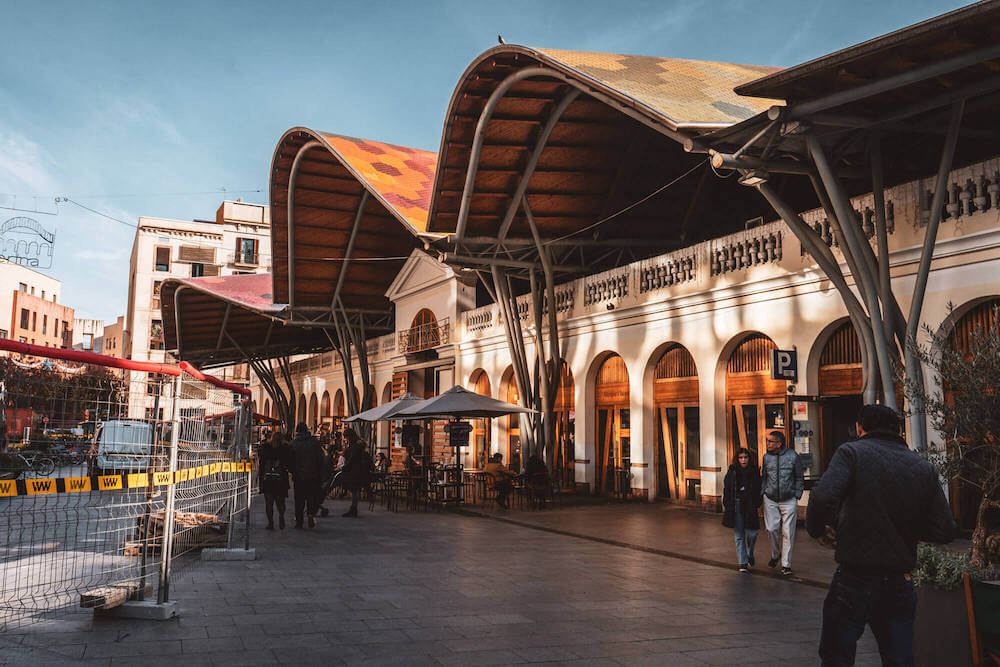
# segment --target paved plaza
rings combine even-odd
[[[550,524],[546,531],[489,518],[447,513],[390,513],[381,508],[354,521],[338,517],[345,504],[328,502],[333,513],[313,531],[256,531],[259,560],[249,563],[204,562],[180,577],[172,588],[180,606],[180,618],[165,622],[95,619],[83,611],[0,635],[0,657],[4,664],[57,664],[62,663],[208,665],[285,663],[310,664],[507,664],[545,662],[588,664],[726,665],[747,664],[815,664],[823,588],[777,577],[739,574],[735,569],[666,556],[656,552],[550,532],[558,524],[573,528],[606,526],[614,540],[642,538],[643,528],[660,526],[653,549],[681,550],[687,542],[669,543],[664,535],[677,526],[711,535],[706,560],[725,557],[716,545],[731,537],[714,516],[656,505],[569,507],[549,512],[511,512],[509,519]],[[861,644],[858,664],[880,664],[869,634]],[[767,560],[763,542],[757,560]],[[264,525],[259,506],[255,525]]]

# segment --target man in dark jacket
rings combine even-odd
[[[775,430],[768,433],[766,437],[767,453],[763,455],[761,472],[763,515],[771,546],[771,558],[768,565],[774,569],[780,561],[782,575],[792,575],[791,558],[797,519],[798,500],[802,498],[804,487],[804,467],[795,451],[785,446],[784,432]]]
[[[291,465],[291,451],[286,445],[286,441],[281,433],[275,432],[266,440],[262,444],[258,451],[259,463],[259,490],[265,497],[265,510],[268,522],[266,528],[270,530],[274,530],[274,507],[277,506],[280,530],[285,528],[285,503],[289,487],[288,478],[289,469]]]
[[[835,559],[839,565],[824,603],[823,624],[819,653],[824,665],[854,665],[856,643],[868,623],[878,643],[883,665],[913,665],[913,631],[916,597],[909,573],[916,563],[916,548],[919,541],[946,543],[953,539],[955,526],[936,470],[928,461],[910,450],[900,435],[900,419],[896,412],[886,406],[865,405],[857,417],[858,440],[839,446],[822,478],[810,494],[806,523],[808,533],[826,546],[835,548]]]
[[[296,428],[296,435],[292,442],[294,490],[296,528],[303,529],[303,511],[307,511],[309,528],[315,527],[315,516],[318,510],[321,492],[320,483],[323,460],[322,448],[319,441],[310,433],[306,423],[299,423]]]

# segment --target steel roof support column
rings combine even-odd
[[[543,338],[542,313],[544,296],[534,271],[530,275],[530,287],[534,325],[536,386],[537,384],[541,410],[533,418],[536,424],[536,448],[541,450],[542,459],[547,461],[552,442],[548,435],[552,422],[552,394],[550,388],[549,364],[546,358]]]
[[[231,311],[232,305],[227,303],[219,333],[217,340],[217,344],[214,352],[217,354],[221,347],[224,338],[229,317]]]
[[[922,365],[915,349],[929,272],[946,193],[948,176],[951,170],[965,105],[965,100],[960,100],[953,105],[936,178],[934,195],[918,268],[906,331],[905,360],[907,378],[920,390],[924,389]],[[924,450],[927,446],[927,436],[923,402],[918,395],[911,399],[910,422],[913,433],[913,445],[915,449]]]
[[[498,266],[494,264],[491,268],[494,291],[499,298],[497,302],[500,306],[504,322],[504,328],[512,361],[514,372],[514,378],[518,388],[519,399],[523,407],[531,407],[531,400],[530,381],[527,376],[527,366],[524,360],[525,351],[523,338],[519,336],[514,324],[517,322],[516,303],[512,306],[507,282],[507,278]],[[529,429],[523,428],[526,421],[521,413],[518,418],[530,447],[532,440],[532,435]]]
[[[301,161],[306,153],[311,149],[321,147],[323,144],[315,140],[311,140],[302,145],[294,157],[289,173],[287,203],[287,244],[288,266],[288,306],[294,312],[295,301],[294,266],[294,208],[296,180]]]
[[[887,341],[885,335],[885,326],[878,297],[878,291],[875,285],[875,271],[867,263],[865,254],[871,252],[870,245],[865,250],[861,244],[868,245],[868,241],[861,235],[855,220],[855,212],[849,198],[835,175],[818,140],[811,132],[805,135],[809,151],[822,179],[841,224],[843,234],[859,266],[860,272],[855,278],[860,284],[868,310],[870,323],[874,339],[878,370],[885,405],[897,411],[893,373]]]
[[[899,324],[896,309],[890,308],[890,302],[898,305],[892,292],[889,259],[885,202],[883,164],[881,149],[881,135],[876,131],[871,138],[870,156],[871,162],[876,235],[879,297],[884,309],[885,333],[887,341],[892,341]]]

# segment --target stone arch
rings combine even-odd
[[[491,419],[474,419],[472,421],[473,429],[470,435],[470,445],[468,455],[470,462],[470,467],[480,469],[485,468],[490,450],[490,441]],[[469,377],[468,386],[469,390],[484,396],[491,397],[492,393],[490,378],[485,370],[478,367]]]
[[[331,401],[330,394],[328,390],[324,390],[321,401],[320,406],[320,414],[321,418],[327,418],[331,417]]]
[[[716,377],[724,388],[724,408],[718,416],[722,421],[716,433],[727,433],[727,451],[726,460],[731,460],[738,447],[746,447],[756,454],[759,465],[764,452],[764,435],[766,431],[781,430],[787,432],[788,419],[784,407],[786,384],[785,380],[770,380],[770,351],[778,347],[776,342],[769,336],[759,331],[745,331],[733,337],[724,347],[719,358]]]
[[[378,422],[378,440],[380,449],[388,455],[391,447],[392,427],[392,422],[386,421]],[[384,386],[381,397],[381,404],[384,405],[392,400],[392,382],[388,381]]]
[[[319,422],[319,405],[317,396],[315,392],[310,395],[308,410],[308,422],[310,427],[314,429],[316,428]]]
[[[297,408],[295,418],[296,416],[296,424],[306,421],[306,416],[307,412],[306,407],[306,398],[303,392],[300,396],[298,400]]]
[[[499,436],[501,440],[499,451],[503,455],[505,464],[513,468],[519,469],[522,457],[523,439],[521,418],[515,414],[501,418]],[[497,399],[512,403],[520,404],[518,388],[512,364],[506,368],[502,375],[498,390]]]
[[[691,501],[699,501],[701,475],[700,388],[697,365],[689,349],[676,341],[667,341],[657,346],[650,355],[644,368],[642,390],[647,400],[643,401],[644,410],[652,410],[645,421],[644,437],[655,443],[652,462],[655,487],[649,491],[663,498]]]
[[[334,417],[345,417],[345,396],[342,389],[338,389],[335,394],[334,403]]]

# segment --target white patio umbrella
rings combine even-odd
[[[371,422],[384,421],[399,419],[398,414],[401,411],[415,404],[422,402],[423,399],[409,392],[394,400],[379,406],[370,409],[344,419],[343,421],[348,423],[359,421]]]
[[[396,419],[449,418],[488,418],[504,416],[514,413],[536,413],[536,410],[508,403],[472,392],[461,386],[455,386],[439,395],[411,405],[396,413]]]

